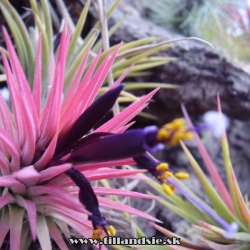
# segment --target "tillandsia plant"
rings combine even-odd
[[[249,1],[245,0],[232,1],[226,0],[220,0],[202,1],[196,0],[192,1],[180,0],[159,0],[153,6],[150,1],[147,0],[142,2],[146,8],[149,9],[149,18],[157,23],[167,25],[172,25],[173,27],[186,35],[193,35],[198,36],[209,41],[229,54],[247,62],[249,59],[249,35],[250,27],[249,23],[250,11],[250,6]],[[167,16],[166,13],[170,13]]]
[[[200,243],[194,242],[186,239],[181,236],[171,232],[153,223],[149,223],[168,237],[176,237],[180,239],[182,246],[168,246],[169,249],[195,249],[203,250],[214,249],[218,250],[222,249],[229,250],[233,249],[244,250],[250,249],[250,237],[249,228],[250,216],[249,205],[245,202],[238,185],[231,162],[225,129],[228,125],[228,121],[224,114],[221,113],[220,103],[218,98],[218,109],[219,113],[214,111],[210,111],[204,115],[204,119],[205,125],[193,126],[184,106],[183,111],[189,128],[193,128],[195,141],[197,142],[198,148],[205,163],[214,185],[210,182],[198,164],[182,141],[180,143],[185,153],[211,204],[211,206],[207,204],[202,200],[186,185],[182,183],[174,176],[168,176],[167,181],[167,185],[175,188],[168,188],[168,192],[164,193],[157,183],[148,182],[149,184],[165,196],[168,201],[159,200],[163,205],[172,210],[187,221],[193,225],[194,233],[188,237],[195,238],[199,238]],[[219,175],[214,164],[208,154],[198,135],[195,131],[208,127],[213,130],[215,136],[221,139],[223,155],[225,164],[225,170],[227,178],[228,191],[225,185]],[[183,195],[186,199],[185,201],[179,194]],[[176,188],[176,192],[171,191]]]
[[[87,67],[88,50],[80,66],[66,95],[62,96],[66,63],[70,39],[70,35],[66,28],[63,29],[56,59],[51,53],[48,84],[43,95],[42,65],[42,37],[39,38],[33,84],[29,84],[10,38],[4,27],[3,32],[7,47],[9,62],[4,51],[2,54],[4,67],[11,98],[11,110],[0,95],[1,126],[0,131],[1,153],[0,184],[1,190],[0,209],[0,247],[9,233],[10,249],[26,249],[37,237],[42,249],[52,249],[50,235],[61,249],[68,249],[60,230],[69,238],[71,233],[68,226],[74,229],[82,236],[88,238],[92,237],[99,238],[115,234],[115,229],[107,223],[100,211],[99,206],[116,209],[138,215],[153,221],[159,221],[144,213],[125,205],[97,195],[108,194],[130,196],[153,199],[154,197],[142,194],[113,189],[97,188],[92,188],[90,181],[108,178],[131,176],[146,170],[113,169],[109,167],[138,162],[143,169],[148,169],[161,183],[165,187],[166,176],[172,171],[166,167],[154,162],[147,153],[162,148],[163,143],[173,145],[184,139],[190,139],[191,133],[185,126],[182,120],[177,120],[160,129],[154,126],[134,130],[124,131],[131,125],[130,120],[147,105],[147,103],[157,89],[135,102],[112,119],[90,132],[110,110],[116,101],[124,86],[121,82],[130,68],[98,99],[94,100],[117,55],[121,45],[117,45],[113,54],[105,57],[98,67],[97,65],[102,54],[101,50],[90,66]],[[87,66],[86,74],[81,77]],[[182,173],[175,176],[182,178]],[[74,196],[78,194],[79,200]]]

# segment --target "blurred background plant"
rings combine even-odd
[[[94,1],[95,5],[99,13],[100,19],[83,38],[82,34],[91,1],[88,0],[84,6],[76,25],[69,13],[64,1],[60,0],[54,2],[53,4],[49,1],[43,0],[39,3],[34,0],[30,0],[30,10],[28,5],[21,17],[8,0],[1,0],[0,5],[2,13],[12,34],[21,63],[26,75],[31,83],[33,83],[35,55],[35,50],[37,47],[39,33],[42,33],[43,55],[42,59],[43,63],[43,97],[46,93],[46,82],[48,78],[50,55],[51,50],[57,53],[57,44],[59,40],[63,23],[65,22],[72,33],[66,67],[65,78],[64,93],[68,89],[77,70],[86,53],[87,50],[91,48],[90,57],[86,71],[100,49],[103,48],[105,52],[101,57],[97,66],[101,64],[106,55],[114,51],[114,48],[109,46],[109,39],[119,27],[126,17],[125,16],[117,23],[108,30],[107,24],[107,20],[121,0],[115,0],[107,11],[106,15],[104,15],[104,6],[101,1]],[[115,79],[122,75],[129,66],[134,65],[128,74],[127,79],[130,77],[139,76],[150,74],[150,69],[176,59],[167,57],[154,56],[155,53],[170,47],[169,41],[165,42],[157,43],[158,38],[152,37],[147,38],[123,44],[112,68],[112,72],[108,76],[99,94],[107,90],[107,86],[112,85]],[[174,88],[174,85],[161,83],[138,83],[127,81],[125,89],[121,94],[118,100],[119,104],[125,104],[119,108],[123,109],[126,103],[138,100],[136,96],[128,92],[133,89],[146,88],[154,88],[160,85],[163,88]],[[144,114],[147,118],[156,119],[151,114]],[[120,112],[117,105],[114,107],[115,113]],[[35,23],[25,24],[30,22],[31,16]],[[3,74],[1,76],[2,81],[6,79]],[[3,67],[1,66],[2,72],[4,73]],[[57,12],[54,8],[58,8]]]
[[[178,235],[163,227],[154,223],[150,223],[154,228],[158,230],[168,238],[176,237],[180,239],[182,246],[167,246],[168,249],[188,249],[207,250],[211,249],[220,250],[237,250],[245,250],[250,249],[250,228],[249,230],[250,214],[248,197],[243,197],[236,179],[230,157],[229,147],[225,131],[220,137],[222,152],[227,180],[226,185],[222,180],[214,163],[209,155],[198,134],[195,131],[194,138],[203,161],[209,174],[209,178],[204,172],[183,142],[179,142],[182,147],[196,177],[199,181],[207,198],[200,199],[196,194],[197,190],[193,190],[184,183],[180,182],[174,177],[169,177],[168,182],[176,187],[176,191],[169,195],[163,192],[161,186],[156,182],[151,180],[147,183],[160,193],[165,199],[156,201],[180,216],[191,224],[189,228],[183,231],[186,236],[186,240],[182,235]],[[187,123],[189,127],[194,127],[184,106],[182,106],[183,112]],[[218,110],[221,112],[220,102],[218,97]],[[147,247],[139,246],[143,249],[156,249]],[[218,121],[215,126],[216,128],[222,124]],[[239,230],[237,233],[237,223]]]
[[[145,15],[157,24],[164,25],[173,29],[185,35],[192,36],[197,36],[211,42],[215,47],[219,47],[224,54],[229,54],[247,62],[250,58],[250,48],[249,44],[250,28],[250,3],[246,0],[213,0],[209,1],[199,0],[161,0],[157,1],[152,5],[150,0],[142,1],[142,3],[146,9]]]

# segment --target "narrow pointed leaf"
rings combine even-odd
[[[38,239],[42,250],[52,250],[52,247],[49,232],[47,223],[46,218],[44,215],[39,215],[37,218],[37,226],[36,230]]]
[[[17,201],[19,205],[23,207],[27,211],[29,224],[30,224],[30,229],[33,241],[37,240],[36,239],[36,225],[37,221],[36,220],[37,216],[36,211],[36,205],[32,201],[24,199],[23,197],[18,195],[17,197]]]
[[[25,210],[15,205],[9,205],[10,221],[10,250],[15,250],[20,249],[21,235],[23,220],[23,218]]]
[[[49,232],[53,239],[61,250],[67,250],[68,248],[63,238],[61,233],[55,223],[52,218],[48,217],[45,219],[47,220],[47,224],[49,229]]]
[[[232,213],[235,214],[235,211],[232,200],[226,187],[218,173],[215,166],[207,152],[204,146],[196,132],[194,132],[194,137],[198,146],[199,151],[206,165],[208,172],[209,170],[210,175],[214,182],[217,190],[221,197],[227,205]],[[189,126],[192,127],[193,127],[193,125],[190,119],[184,106],[182,106],[182,110],[187,121]]]
[[[124,87],[124,85],[120,85],[114,89],[112,89],[103,95],[99,98],[86,110],[82,114],[76,121],[65,135],[59,138],[55,154],[56,156],[59,155],[68,153],[71,148],[75,142],[81,138],[108,113],[113,106],[121,91]]]

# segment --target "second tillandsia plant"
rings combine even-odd
[[[250,217],[249,205],[245,202],[238,185],[231,162],[225,129],[229,123],[226,118],[221,112],[219,97],[218,98],[218,109],[219,113],[211,111],[204,115],[204,122],[214,131],[214,135],[220,138],[221,142],[227,178],[228,191],[217,171],[215,166],[207,152],[198,135],[194,132],[194,137],[201,155],[205,163],[214,185],[208,179],[183,142],[180,143],[187,157],[209,200],[211,205],[207,204],[196,195],[195,192],[173,177],[168,178],[169,185],[173,185],[177,191],[175,193],[171,192],[165,195],[168,201],[160,201],[163,205],[172,210],[187,221],[191,223],[197,234],[192,234],[191,238],[199,238],[199,243],[188,240],[165,229],[158,225],[151,223],[156,229],[160,231],[168,237],[178,237],[182,243],[182,246],[167,246],[171,249],[189,249],[206,250],[213,249],[218,250],[222,249],[227,250],[246,250],[250,248],[250,233],[249,229]],[[183,105],[183,111],[189,127],[193,127],[187,112]],[[156,183],[150,183],[153,187],[164,195],[162,191]],[[186,201],[178,194],[180,193],[188,199]]]

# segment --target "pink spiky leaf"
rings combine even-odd
[[[42,250],[52,250],[51,240],[50,239],[49,230],[48,228],[46,219],[44,215],[39,215],[41,216],[37,217],[37,229],[36,227],[37,237],[38,239]]]
[[[4,207],[5,205],[13,202],[14,201],[16,200],[14,198],[8,191],[4,193],[0,198],[0,209]]]
[[[61,250],[67,250],[68,248],[63,238],[61,233],[56,225],[53,220],[54,219],[48,218],[47,219],[47,223],[50,235],[51,235],[53,239]]]
[[[17,199],[17,203],[27,211],[29,224],[30,225],[30,229],[32,237],[32,240],[35,241],[36,239],[36,220],[37,216],[36,211],[36,207],[35,203],[29,200],[24,199],[22,196],[19,195],[15,198]]]
[[[13,116],[12,115],[7,104],[4,100],[1,94],[0,95],[0,112],[2,121],[4,126],[4,130],[12,137],[15,139],[16,136],[14,132],[14,129],[11,116]]]
[[[40,186],[33,186],[28,188],[27,190],[27,194],[30,196],[38,196],[38,197],[45,194],[49,194],[50,195],[58,198],[75,206],[76,207],[82,207],[81,203],[71,195],[65,190],[59,186],[48,184]],[[89,214],[89,212],[88,211],[84,209],[84,213]],[[39,201],[38,199],[37,202]],[[34,198],[35,200],[35,197]]]
[[[57,205],[58,206],[44,205],[44,209],[46,210],[46,213],[57,213],[67,217],[77,222],[86,227],[90,228],[91,226],[89,221],[83,216],[85,214],[77,212],[73,209],[70,209],[63,206]]]
[[[215,184],[217,190],[223,200],[227,205],[231,212],[235,215],[235,210],[233,205],[232,200],[227,189],[226,188],[222,180],[219,175],[217,170],[208,153],[200,139],[196,132],[194,132],[194,137],[196,141],[199,151],[205,163],[210,175],[212,178]],[[182,106],[182,110],[184,114],[186,120],[189,126],[189,127],[193,127],[193,125],[184,106]]]
[[[72,167],[72,164],[70,164],[66,163],[68,164],[63,164],[58,166],[54,166],[41,171],[40,173],[41,179],[40,177],[39,183],[41,183],[48,180],[52,179],[52,178],[57,176],[65,172]]]
[[[42,89],[42,38],[40,33],[39,37],[37,50],[37,54],[36,61],[34,77],[33,90],[33,96],[35,105],[39,120],[40,120],[41,101]],[[40,131],[40,126],[39,129]]]
[[[41,177],[41,175],[35,170],[33,165],[31,165],[23,168],[13,173],[13,176],[19,181],[26,186],[32,186],[36,184],[39,180]]]
[[[10,205],[9,207],[10,223],[10,250],[15,250],[20,249],[21,235],[23,220],[25,210],[24,209],[14,205]]]
[[[139,101],[135,102],[121,112],[112,119],[107,122],[95,130],[95,132],[113,132],[123,126],[128,122],[136,115],[145,107],[145,105],[159,89],[160,88],[157,88],[145,96],[140,99]]]
[[[99,204],[100,206],[116,210],[131,213],[129,214],[134,214],[136,215],[147,219],[153,221],[160,223],[162,222],[159,220],[147,214],[136,209],[126,205],[119,202],[116,202],[112,200],[102,197],[97,197],[99,202]]]
[[[132,158],[128,158],[128,159],[119,160],[104,162],[95,163],[91,163],[79,165],[78,164],[77,169],[80,171],[84,171],[94,169],[96,169],[115,166],[130,165],[135,164],[135,162]],[[49,179],[49,184],[59,184],[68,180],[68,176],[66,174],[62,174],[58,176],[50,180]]]
[[[64,133],[74,121],[74,119],[72,122],[72,118],[71,116],[74,112],[78,105],[80,101],[85,95],[85,90],[87,86],[89,83],[91,77],[98,62],[101,55],[101,51],[99,51],[99,52],[90,66],[79,86],[75,94],[72,99],[68,100],[70,101],[70,105],[66,108],[65,109],[63,104],[60,122],[59,130],[61,134],[60,135]],[[71,122],[68,122],[70,118]],[[66,124],[67,122],[67,126]]]
[[[66,109],[67,109],[70,104],[71,106],[71,102],[75,97],[78,86],[79,83],[84,70],[86,65],[90,50],[88,50],[82,62],[79,67],[74,79],[73,78],[72,84],[71,84],[69,89],[62,106],[61,111],[61,115],[63,114]]]
[[[85,210],[82,204],[81,204],[77,198],[74,198],[73,195],[70,203],[69,202],[53,196],[48,195],[46,196],[38,196],[32,197],[32,201],[36,204],[38,205],[41,204],[45,204],[53,206],[55,208],[61,208],[62,206],[66,208],[72,209],[81,213],[86,213],[86,208]]]
[[[58,129],[60,113],[62,92],[64,81],[64,75],[66,62],[67,52],[70,36],[67,32],[65,27],[62,34],[61,40],[56,69],[57,74],[55,75],[53,85],[46,102],[44,109],[42,113],[41,130],[41,135],[37,147],[43,148],[56,134]]]
[[[135,192],[127,190],[116,189],[112,188],[98,187],[93,187],[93,189],[96,195],[112,195],[125,196],[138,198],[151,199],[155,200],[156,199],[160,199],[160,198],[155,196],[143,194],[138,192]],[[70,191],[71,193],[77,195],[79,191],[79,189],[78,187],[74,187],[70,189]]]
[[[24,98],[23,97],[24,104],[26,111],[26,113],[29,118],[31,124],[30,128],[33,129],[28,132],[33,133],[34,133],[35,138],[38,134],[37,127],[38,129],[38,116],[36,111],[34,102],[30,87],[23,70],[21,64],[15,51],[14,47],[6,30],[4,26],[3,29],[4,36],[8,50],[12,67],[17,80],[19,84],[19,86]]]

